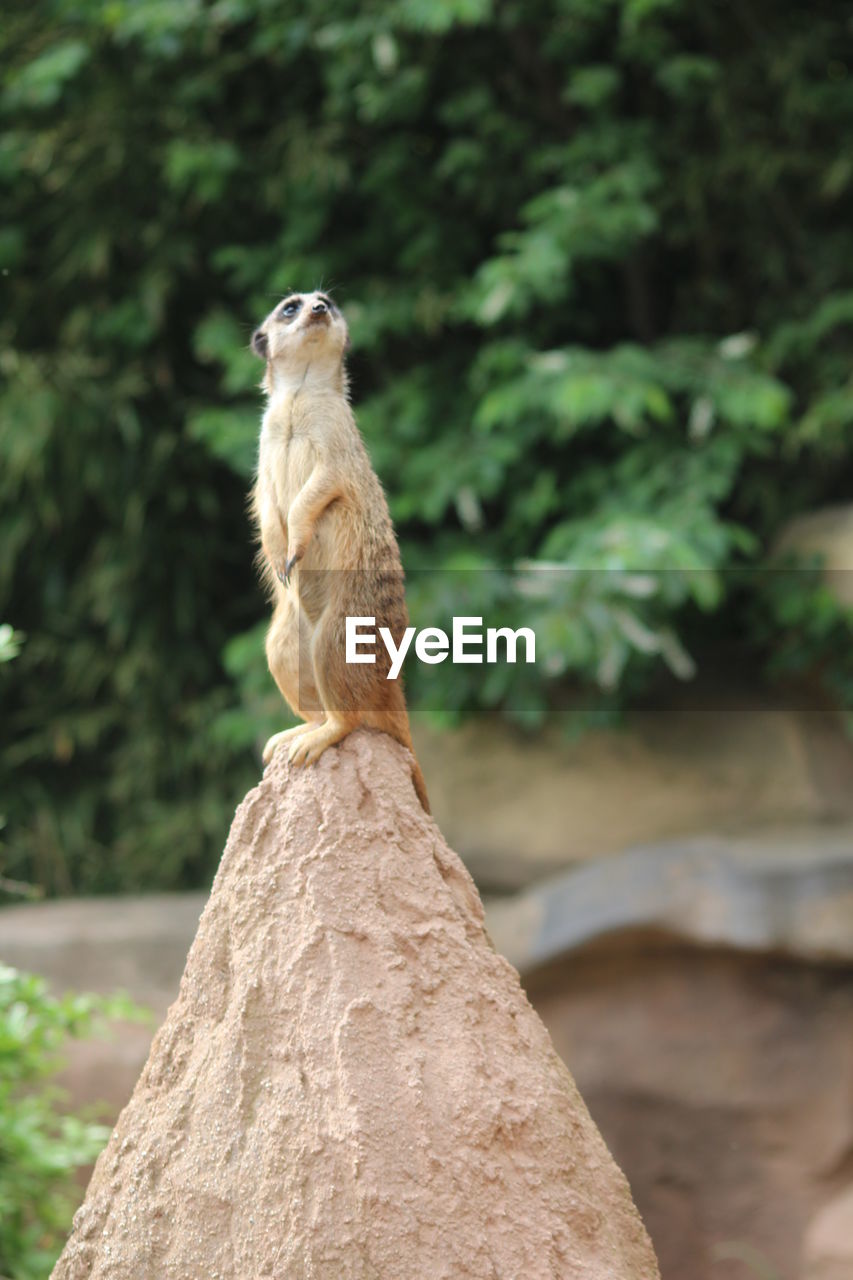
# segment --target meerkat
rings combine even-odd
[[[401,559],[384,492],[373,469],[349,403],[345,355],[349,345],[348,327],[338,307],[322,292],[288,295],[266,318],[250,339],[253,352],[266,362],[263,386],[268,397],[260,434],[257,477],[252,496],[252,509],[260,540],[259,563],[274,606],[265,646],[269,669],[286,702],[305,723],[272,735],[263,751],[264,764],[285,744],[292,763],[309,764],[360,725],[385,731],[412,752],[414,788],[425,811],[430,812],[425,783],[414,755],[402,683],[388,677],[389,657],[375,646],[375,663],[345,663],[345,618],[370,617],[389,629],[398,645],[408,623]]]

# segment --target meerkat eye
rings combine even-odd
[[[280,317],[285,318],[290,318],[297,314],[301,307],[301,302],[294,301],[290,301],[283,306],[280,311]]]

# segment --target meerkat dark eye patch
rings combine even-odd
[[[290,319],[297,315],[302,305],[302,298],[288,298],[280,307],[277,318],[282,319]]]

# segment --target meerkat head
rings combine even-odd
[[[286,382],[304,382],[309,370],[313,378],[335,375],[341,368],[343,357],[349,345],[348,329],[340,310],[326,294],[319,292],[305,294],[290,294],[269,314],[253,335],[251,341],[252,350],[267,363],[267,384],[270,391],[279,380]]]

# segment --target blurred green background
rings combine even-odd
[[[0,807],[6,819],[0,874],[56,894],[199,886],[210,880],[234,806],[258,775],[256,740],[282,712],[261,651],[266,606],[256,580],[246,507],[261,405],[248,335],[286,288],[331,288],[351,323],[354,404],[372,456],[389,494],[407,568],[492,568],[482,579],[508,621],[519,608],[519,561],[593,569],[536,604],[541,657],[535,678],[510,671],[448,691],[449,712],[512,709],[512,681],[523,679],[526,721],[541,722],[560,688],[591,690],[593,706],[611,714],[662,679],[689,676],[710,633],[734,635],[756,673],[815,668],[840,706],[853,688],[844,612],[814,575],[754,574],[788,517],[849,495],[853,390],[848,357],[853,296],[853,80],[840,54],[852,33],[848,6],[634,0],[399,0],[395,3],[268,0],[118,0],[10,4],[2,22],[0,297],[0,619],[23,637],[15,661],[0,663]]]

